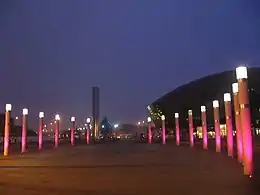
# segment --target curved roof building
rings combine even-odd
[[[192,110],[193,114],[194,122],[198,124],[202,123],[201,122],[200,114],[201,116],[200,109],[201,105],[205,105],[207,109],[207,117],[209,125],[213,123],[213,117],[212,100],[219,100],[220,108],[220,112],[221,120],[224,121],[224,93],[232,93],[232,83],[236,82],[236,78],[235,71],[227,71],[215,74],[204,77],[193,81],[189,83],[179,87],[155,101],[149,107],[150,114],[155,122],[156,121],[160,120],[159,116],[163,113],[166,117],[166,124],[171,127],[174,122],[174,113],[178,111],[180,118],[180,125],[187,127],[188,125],[187,119],[188,117],[188,110]],[[249,87],[250,95],[250,100],[252,115],[252,123],[255,125],[260,124],[260,68],[248,68]]]

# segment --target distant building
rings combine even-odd
[[[213,126],[214,123],[213,116],[212,100],[218,100],[220,105],[220,122],[225,125],[224,106],[224,99],[223,97],[224,93],[232,93],[232,83],[236,82],[236,78],[235,71],[226,71],[224,72],[215,74],[207,76],[184,85],[179,87],[160,98],[154,102],[149,106],[149,112],[155,124],[159,127],[160,123],[160,117],[163,113],[166,117],[166,123],[167,127],[174,128],[174,113],[178,111],[180,118],[180,125],[184,130],[188,128],[188,109],[193,111],[194,124],[197,126],[201,126],[201,114],[200,109],[201,105],[206,105],[207,119],[208,129],[210,130]],[[255,126],[256,133],[260,132],[260,68],[248,68],[249,86],[249,92],[251,108],[252,120],[252,124],[254,128]]]

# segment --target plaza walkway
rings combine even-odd
[[[44,151],[40,154],[35,153],[27,154],[22,156],[14,155],[7,158],[0,157],[0,194],[11,195],[17,194],[22,195],[30,195],[34,194],[45,195],[84,195],[134,195],[138,194],[142,195],[146,194],[153,195],[167,194],[190,195],[198,194],[203,195],[257,195],[257,183],[243,176],[242,167],[233,159],[221,154],[217,154],[211,151],[204,151],[201,149],[191,149],[187,147],[177,147],[172,144],[163,146],[159,144],[147,145],[149,144],[138,144],[131,142],[124,141],[116,143],[71,147],[65,146],[55,150],[48,150]]]

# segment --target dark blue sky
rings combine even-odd
[[[180,85],[203,76],[225,70],[234,69],[238,63],[247,63],[252,66],[258,65],[260,60],[259,53],[260,18],[258,0],[140,0],[0,0],[0,45],[1,89],[0,108],[4,109],[4,103],[13,103],[15,116],[24,107],[29,107],[29,111],[36,124],[36,117],[41,109],[45,111],[49,120],[54,112],[60,112],[64,124],[70,115],[75,115],[82,122],[85,116],[91,115],[91,86],[96,85],[100,86],[101,94],[101,115],[107,115],[110,120],[117,122],[135,122],[145,116],[146,105]]]

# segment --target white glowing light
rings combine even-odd
[[[148,123],[151,122],[151,117],[148,117],[147,120]]]
[[[23,115],[28,115],[28,109],[26,108],[24,108],[22,112],[23,112]]]
[[[191,116],[192,116],[192,110],[188,110],[188,115]]]
[[[119,125],[118,124],[114,124],[114,128],[118,128]]]
[[[213,108],[215,108],[219,107],[219,101],[218,100],[214,100],[213,103]]]
[[[247,79],[248,78],[247,73],[247,67],[245,66],[240,66],[236,68],[236,74],[237,80],[242,79]]]
[[[161,117],[161,120],[165,120],[165,116],[163,114]]]
[[[225,93],[224,96],[224,101],[227,102],[231,101],[231,97],[230,93]]]
[[[201,112],[206,112],[206,107],[205,106],[201,106]]]
[[[75,116],[71,117],[71,122],[75,122],[75,117],[73,117]]]
[[[142,123],[140,121],[136,124],[140,125]]]
[[[179,118],[179,113],[175,113],[175,118]]]
[[[39,118],[44,118],[44,112],[39,112]]]
[[[232,85],[232,89],[233,93],[238,93],[238,89],[239,91],[238,87],[238,83],[233,83]]]
[[[91,118],[89,116],[86,120],[87,123],[89,124],[91,122]]]
[[[59,114],[56,114],[55,116],[55,120],[58,121],[60,120],[60,118]]]
[[[10,104],[6,104],[6,111],[8,111],[6,112],[11,111],[12,107],[12,105]]]

